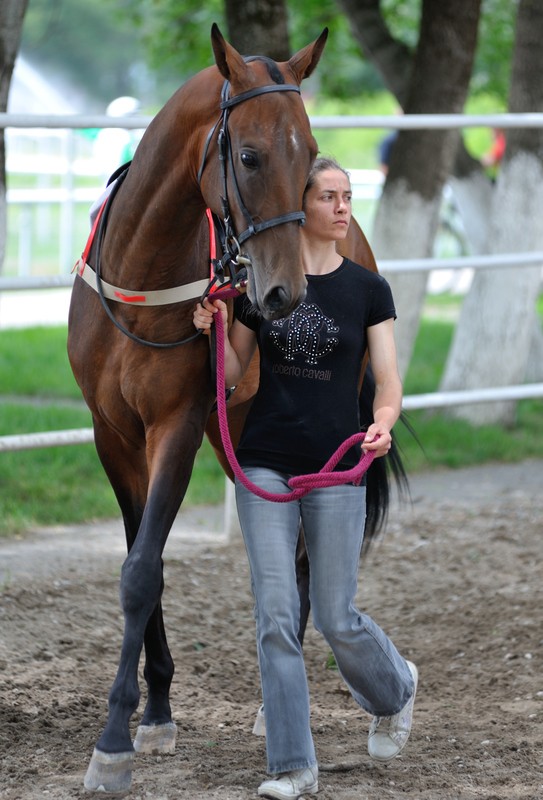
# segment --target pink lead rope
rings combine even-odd
[[[257,486],[247,478],[237,461],[229,432],[226,408],[224,364],[224,331],[220,309],[213,317],[216,331],[217,408],[221,435],[224,449],[233,472],[240,482],[250,491],[263,499],[274,502],[288,502],[300,499],[314,489],[353,483],[358,486],[375,457],[375,451],[363,451],[358,464],[349,470],[333,471],[345,453],[355,444],[364,441],[365,433],[357,433],[348,438],[336,451],[318,473],[291,477],[288,483],[292,490],[290,493],[279,494],[271,493]]]

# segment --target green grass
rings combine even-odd
[[[78,445],[2,453],[0,459],[0,533],[5,534],[19,531],[36,524],[44,525],[65,524],[90,521],[98,516],[104,518],[120,515],[111,489],[102,471],[93,445]],[[0,435],[90,427],[90,415],[85,411],[48,405],[36,407],[9,403],[1,406]]]
[[[37,525],[49,525],[79,523],[121,516],[112,490],[99,461],[93,444],[84,444],[0,453],[0,536],[10,535]],[[0,436],[91,427],[91,419],[88,410],[54,403],[50,398],[37,405],[27,402],[2,402],[0,397]],[[189,506],[223,501],[225,478],[206,439],[198,454],[195,472],[185,500]]]
[[[444,467],[456,468],[492,462],[510,463],[530,458],[541,458],[543,450],[543,400],[525,400],[518,403],[516,426],[508,431],[497,425],[488,425],[475,428],[463,421],[447,418],[443,413],[419,411],[408,413],[407,418],[414,429],[421,445],[418,445],[401,425],[396,426],[395,434],[401,450],[407,473]]]
[[[66,326],[3,330],[0,334],[0,385],[3,394],[47,398],[64,398],[81,400],[81,393],[75,381],[68,361],[66,349],[67,331]]]
[[[117,503],[92,444],[86,444],[0,453],[0,536],[17,532],[34,525],[67,524],[120,516]],[[57,326],[0,331],[0,436],[91,427],[91,415],[83,404],[80,391],[71,372],[66,351],[66,326]],[[224,497],[224,476],[206,439],[197,456],[195,476],[188,490],[185,503],[193,505],[222,501]]]
[[[93,444],[0,453],[0,535],[10,535],[37,525],[66,524],[116,517],[119,513],[114,496],[98,459]],[[91,427],[90,414],[80,401],[80,393],[71,373],[66,354],[66,328],[61,326],[0,331],[0,435]],[[462,421],[448,418],[442,413],[424,411],[410,412],[409,416],[422,448],[402,425],[398,425],[395,432],[408,472],[431,468],[466,466],[492,461],[510,462],[530,457],[541,457],[543,437],[543,401],[527,400],[518,404],[517,424],[510,431],[494,425],[474,428]],[[435,391],[438,387],[454,327],[449,318],[458,306],[458,297],[431,298],[432,315],[423,319],[410,369],[405,381],[405,394],[417,394]],[[185,504],[223,503],[225,478],[206,439],[199,452]],[[539,308],[543,314],[543,299]]]

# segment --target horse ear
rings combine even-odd
[[[328,37],[328,28],[325,28],[317,40],[310,44],[293,55],[288,62],[290,68],[296,77],[298,84],[301,84],[302,80],[310,76],[318,64]]]
[[[226,80],[231,80],[233,72],[239,75],[239,70],[246,72],[246,66],[242,57],[234,47],[225,40],[217,24],[213,23],[211,30],[211,41],[216,63],[219,70]]]

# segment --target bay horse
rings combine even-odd
[[[192,314],[196,300],[211,287],[209,272],[210,231],[205,209],[218,220],[224,256],[213,263],[220,284],[225,268],[246,270],[248,298],[268,320],[288,316],[304,297],[306,283],[299,257],[303,191],[317,148],[300,93],[300,84],[317,66],[327,39],[327,30],[284,63],[261,57],[243,58],[213,24],[211,40],[215,63],[186,82],[150,123],[129,166],[114,183],[96,221],[96,228],[77,267],[68,319],[68,353],[72,369],[92,416],[96,449],[122,512],[128,553],[121,570],[120,597],[124,618],[123,638],[117,673],[109,694],[107,721],[94,749],[84,781],[86,790],[122,794],[130,790],[134,753],[174,753],[176,734],[168,695],[175,668],[167,643],[161,601],[164,586],[162,555],[172,525],[185,493],[205,430],[228,474],[212,408],[217,394],[211,378],[208,338],[194,333]],[[258,365],[252,365],[230,403],[232,440],[236,440],[258,381]],[[371,249],[355,222],[345,254],[375,270]],[[139,703],[138,666],[144,648],[147,701],[133,744],[128,724]]]
[[[162,611],[163,572],[162,555],[171,526],[182,502],[215,396],[210,374],[208,337],[193,334],[192,315],[195,298],[174,303],[171,286],[207,284],[209,242],[206,207],[223,220],[228,261],[246,267],[248,297],[268,320],[288,316],[304,297],[306,284],[299,254],[303,191],[317,148],[300,92],[300,83],[315,70],[327,40],[327,29],[314,41],[280,64],[263,57],[244,59],[213,24],[210,37],[216,64],[191,77],[171,98],[148,126],[129,168],[110,195],[96,235],[74,281],[68,321],[68,354],[73,372],[92,415],[96,449],[122,512],[128,551],[120,578],[120,596],[124,619],[124,632],[117,674],[110,691],[106,725],[95,747],[84,782],[87,790],[123,793],[130,789],[134,752],[173,752],[176,736],[168,695],[175,667],[166,640]],[[135,742],[130,739],[129,722],[139,703],[138,664],[144,646],[147,701]],[[166,301],[161,305],[151,305],[148,298]]]

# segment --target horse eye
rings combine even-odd
[[[258,166],[258,159],[256,154],[252,152],[244,151],[240,155],[241,162],[246,168],[251,169],[256,169]]]

